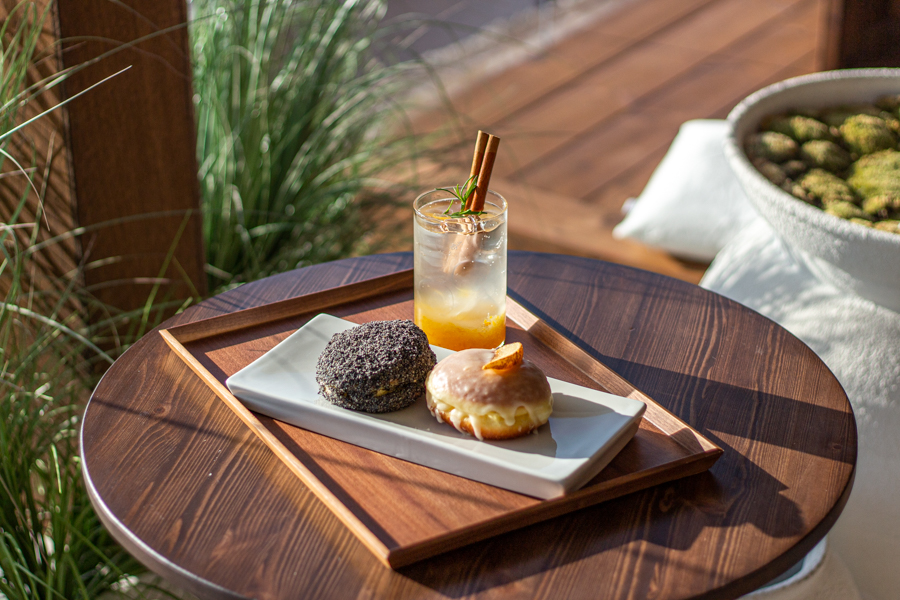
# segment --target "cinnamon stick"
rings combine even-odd
[[[470,180],[479,175],[483,161],[488,140],[490,135],[479,129],[474,152],[472,165],[470,171]],[[470,210],[474,203],[474,191],[467,199],[465,206],[461,207],[461,210],[465,209]]]
[[[477,137],[470,174],[470,179],[479,175],[484,157],[489,137],[490,135],[479,129]]]
[[[452,249],[445,255],[444,264],[444,272],[451,272],[458,276],[464,273],[467,267],[472,264],[480,244],[479,232],[473,229],[471,235],[459,234],[458,239],[451,247]],[[483,169],[483,163],[490,139],[493,137],[483,131],[479,130],[476,142],[469,179],[479,176]],[[461,210],[471,210],[475,200],[475,192],[469,195],[465,205]]]
[[[473,195],[474,198],[471,203],[471,210],[478,212],[483,211],[489,187],[488,188],[500,141],[499,137],[489,135],[485,152],[478,177],[478,183]]]

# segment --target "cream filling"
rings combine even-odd
[[[374,397],[381,397],[387,395],[396,391],[398,387],[399,381],[397,380],[392,380],[388,383],[388,387],[381,387],[374,393]],[[324,392],[328,394],[333,392],[332,386],[327,385],[323,385]]]
[[[546,422],[552,412],[553,396],[549,396],[546,403],[535,405],[522,404],[502,406],[490,406],[459,400],[456,406],[436,398],[429,392],[426,395],[428,408],[438,422],[444,422],[440,414],[445,414],[453,427],[459,431],[464,432],[461,426],[463,420],[468,416],[471,427],[476,438],[483,442],[483,430],[487,427],[502,424],[508,427],[515,425],[518,417],[528,415],[527,423],[536,424],[542,424]]]

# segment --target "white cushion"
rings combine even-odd
[[[729,240],[745,226],[757,218],[756,214],[735,177],[724,155],[723,146],[729,127],[725,120],[693,120],[683,124],[665,157],[654,172],[642,193],[630,208],[626,217],[613,231],[614,237],[633,239],[686,259],[709,262]]]

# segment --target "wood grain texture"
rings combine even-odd
[[[589,259],[512,252],[509,263],[510,295],[581,349],[606,364],[726,451],[708,472],[632,494],[461,548],[395,571],[385,567],[359,541],[170,349],[155,331],[121,357],[95,391],[85,415],[82,437],[85,476],[99,511],[118,539],[157,571],[205,597],[414,598],[734,598],[760,586],[799,560],[832,526],[849,496],[856,462],[856,430],[851,408],[837,380],[807,347],[771,321],[724,298],[676,280]],[[166,323],[169,327],[410,268],[412,255],[398,254],[355,259],[312,267],[247,284],[190,309]]]
[[[162,330],[163,340],[296,475],[386,565],[395,568],[468,544],[632,492],[707,470],[722,455],[722,450],[601,363],[563,337],[513,299],[508,299],[507,341],[524,343],[530,359],[549,376],[639,400],[647,406],[644,418],[624,439],[612,464],[578,490],[551,500],[540,500],[380,454],[253,413],[229,392],[224,381],[323,311],[359,323],[375,320],[413,319],[413,271],[409,270]]]
[[[453,99],[453,109],[473,122],[493,124],[561,89],[578,85],[579,78],[592,70],[640,45],[646,40],[663,33],[713,4],[717,0],[644,0],[625,10],[616,11],[608,17],[568,37],[547,51],[536,52],[525,61],[492,77],[489,85],[474,85]],[[417,119],[417,126],[425,130],[435,129],[446,121],[446,115],[441,111],[434,111]]]
[[[88,228],[82,240],[86,284],[101,301],[117,309],[130,310],[143,306],[152,290],[158,285],[157,299],[181,300],[203,294],[206,286],[200,216],[190,62],[185,0],[157,0],[153,2],[100,0],[58,0],[57,5],[64,67],[80,66],[106,53],[110,54],[72,75],[63,85],[68,97],[128,66],[132,68],[67,105],[70,155],[78,225]]]
[[[575,95],[562,88],[491,126],[504,140],[504,153],[497,158],[496,173],[503,177],[521,176],[544,162],[549,156],[565,152],[566,148],[582,134],[618,116],[647,97],[673,85],[712,55],[723,51],[737,42],[750,30],[783,17],[793,4],[784,0],[762,0],[754,3],[754,10],[748,12],[742,0],[719,0],[707,10],[699,12],[672,28],[584,74],[579,81],[579,93]],[[741,26],[725,26],[741,20]]]
[[[816,2],[806,1],[793,6],[779,14],[779,28],[753,30],[724,49],[704,57],[703,61],[681,75],[677,85],[666,85],[637,101],[626,113],[604,121],[592,128],[583,128],[575,140],[562,151],[531,167],[523,174],[527,182],[539,188],[552,189],[563,195],[590,197],[646,160],[648,152],[655,154],[666,151],[684,121],[701,118],[725,118],[730,110],[751,92],[785,78],[783,70],[809,53],[808,38],[816,34],[808,28],[816,21]],[[610,152],[603,162],[595,158],[609,148],[618,148],[618,152]]]
[[[287,430],[284,424],[268,419],[263,422],[232,395],[222,380],[212,375],[208,369],[167,330],[163,329],[160,334],[169,346],[212,390],[299,478],[320,500],[324,502],[341,521],[377,556],[381,558],[389,565],[390,550],[354,511],[352,506],[348,507],[327,485],[328,479],[321,479],[281,442],[278,435],[274,430],[281,429]],[[308,456],[308,451],[303,451],[304,456]]]

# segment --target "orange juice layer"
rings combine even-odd
[[[481,324],[474,326],[461,325],[457,322],[437,320],[425,314],[417,307],[415,311],[415,323],[426,333],[430,344],[456,351],[471,348],[494,348],[500,345],[505,339],[505,314],[497,315],[488,315]]]

